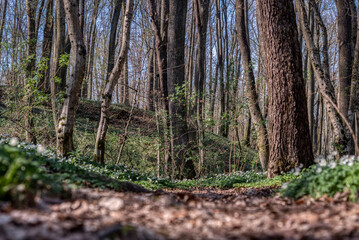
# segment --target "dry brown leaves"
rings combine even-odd
[[[324,197],[317,201],[307,198],[294,201],[273,195],[273,190],[269,189],[256,190],[252,189],[223,190],[213,189],[206,189],[186,191],[182,190],[165,190],[152,193],[121,193],[105,190],[83,189],[76,192],[72,201],[63,201],[56,199],[38,199],[38,208],[28,209],[12,209],[10,205],[4,203],[0,203],[0,239],[138,239],[359,239],[359,204],[343,201],[340,197],[334,198]]]

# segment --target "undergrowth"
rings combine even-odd
[[[281,193],[285,196],[297,199],[303,196],[310,196],[317,199],[324,195],[331,197],[338,193],[349,192],[349,200],[354,201],[358,201],[359,181],[359,165],[358,158],[354,156],[342,156],[339,160],[335,160],[336,153],[328,156],[327,159],[320,157],[316,159],[317,164],[310,167],[302,171],[298,177],[292,181],[282,186]]]

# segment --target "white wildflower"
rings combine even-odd
[[[336,162],[332,162],[329,164],[330,168],[334,169],[332,168],[334,168],[338,165],[337,164]]]
[[[300,168],[296,168],[294,174],[294,175],[298,176],[300,173]]]
[[[327,162],[324,158],[320,160],[319,165],[320,166],[326,166],[327,164]]]
[[[333,151],[332,154],[333,155],[335,156],[339,154],[338,153],[337,151]]]
[[[46,150],[46,148],[42,145],[41,144],[37,146],[37,152],[40,154],[44,153]]]
[[[289,184],[290,183],[283,183],[281,187],[283,189],[287,189]]]
[[[11,138],[10,143],[9,141],[9,145],[14,146],[14,147],[18,145],[19,142],[17,138]]]
[[[349,161],[347,165],[351,167],[352,165],[353,167],[354,162],[353,161]]]

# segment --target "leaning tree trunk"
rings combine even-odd
[[[323,63],[321,63],[321,59],[320,52],[313,42],[312,34],[309,27],[307,15],[305,9],[304,0],[296,0],[296,6],[298,13],[298,19],[301,24],[304,40],[309,53],[310,60],[312,63],[315,76],[318,82],[319,90],[323,98],[325,104],[326,110],[333,128],[334,142],[334,147],[342,154],[344,145],[346,147],[347,142],[342,121],[336,111],[335,106],[337,103],[335,96],[334,88],[331,83],[330,80],[329,70],[327,56],[328,54],[327,49],[323,49]],[[314,0],[311,4],[318,17],[317,9]]]
[[[102,95],[101,114],[100,121],[97,133],[95,148],[94,153],[94,160],[98,162],[104,163],[105,147],[105,143],[108,126],[109,122],[110,112],[109,112],[112,99],[113,91],[117,83],[126,60],[129,47],[131,24],[133,13],[133,0],[127,0],[124,21],[120,52],[115,65],[110,74]]]
[[[298,37],[294,7],[292,2],[287,0],[259,0],[258,4],[260,19],[260,32],[265,62],[266,62],[265,69],[268,85],[269,102],[268,111],[269,129],[268,133],[269,141],[269,154],[268,177],[272,177],[278,175],[302,164],[307,167],[313,164],[313,158],[312,147],[310,138],[305,91],[305,85],[302,72],[302,63],[301,54]]]
[[[247,96],[249,103],[249,107],[252,119],[255,125],[258,137],[257,138],[257,142],[259,154],[259,158],[263,169],[266,169],[269,155],[268,143],[267,132],[264,119],[261,113],[258,101],[258,96],[256,91],[255,80],[251,58],[250,46],[248,37],[248,29],[246,25],[245,11],[244,4],[246,0],[236,0],[236,18],[237,36],[240,47],[242,58],[242,62],[245,74],[245,78],[247,91]]]
[[[71,53],[70,62],[71,68],[68,81],[67,82],[66,94],[57,128],[57,153],[60,155],[66,155],[74,150],[73,141],[73,132],[77,108],[78,110],[79,97],[81,89],[81,84],[84,77],[86,62],[86,50],[80,24],[78,13],[79,13],[78,2],[77,0],[64,0],[65,11],[66,15],[68,30],[72,49]]]

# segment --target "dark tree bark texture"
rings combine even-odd
[[[268,133],[269,141],[269,154],[268,177],[272,177],[287,171],[302,164],[305,168],[313,163],[313,158],[312,147],[310,138],[304,81],[302,73],[302,63],[301,54],[298,37],[294,7],[292,1],[284,0],[259,0],[258,4],[260,19],[260,32],[263,50],[264,52],[263,56],[266,63],[265,70],[268,83],[269,103],[268,109],[269,127]]]

